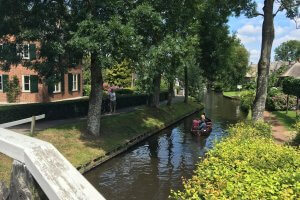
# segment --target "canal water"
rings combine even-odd
[[[167,199],[171,189],[177,190],[183,188],[182,183],[182,177],[187,178],[191,178],[196,165],[209,149],[211,149],[216,141],[226,135],[225,131],[229,124],[235,123],[245,117],[240,111],[239,102],[225,98],[220,94],[210,93],[205,96],[204,102],[206,115],[213,121],[213,132],[207,137],[201,137],[193,136],[190,132],[192,121],[195,117],[199,117],[200,113],[196,114],[185,119],[180,122],[143,142],[133,147],[126,152],[110,160],[84,175],[101,193],[107,200],[130,200],[134,199],[141,200],[154,200]]]

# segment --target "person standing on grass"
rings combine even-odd
[[[115,113],[116,109],[116,94],[113,87],[112,89],[111,87],[110,93],[109,91],[110,106],[110,113]]]

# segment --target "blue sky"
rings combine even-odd
[[[262,16],[255,17],[250,19],[244,16],[237,17],[231,17],[229,21],[230,30],[232,33],[236,32],[241,41],[249,52],[250,54],[250,62],[258,63],[259,58],[260,54],[261,42],[261,33],[263,18]],[[273,45],[272,56],[272,60],[274,60],[274,49],[278,46],[283,42],[294,39],[300,40],[300,29],[296,29],[296,22],[285,17],[285,12],[281,12],[276,15],[274,22],[275,28],[275,37]],[[263,4],[263,0],[256,0],[258,7],[258,11],[262,13]],[[277,3],[274,10],[276,11],[279,5]]]

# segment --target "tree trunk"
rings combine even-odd
[[[160,94],[160,88],[161,78],[161,74],[160,74],[156,76],[155,76],[153,80],[153,85],[154,89],[151,101],[151,107],[153,107],[157,108],[159,106]]]
[[[169,81],[168,95],[168,99],[167,104],[169,107],[172,103],[172,100],[174,96],[174,82],[172,81],[170,83]]]
[[[184,71],[185,82],[185,86],[184,91],[185,89],[185,94],[184,103],[188,103],[188,94],[189,96],[188,91],[188,70],[187,66],[185,66]]]
[[[89,100],[89,106],[87,122],[87,129],[88,133],[94,136],[99,136],[100,134],[100,129],[101,109],[102,102],[103,88],[103,81],[101,68],[97,65],[96,58],[96,54],[92,54],[91,57],[91,69],[90,67],[91,73],[91,92]]]
[[[286,110],[286,115],[288,113],[289,107],[289,95],[287,95],[287,100],[286,107],[287,105]]]
[[[298,117],[298,113],[299,105],[299,97],[297,97],[296,111],[296,117]]]
[[[254,121],[258,120],[263,119],[263,113],[265,109],[265,106],[267,94],[268,79],[270,63],[270,59],[273,41],[274,39],[274,24],[273,19],[274,21],[273,10],[274,0],[265,0],[264,3],[264,18],[262,30],[262,42],[260,59],[258,65],[258,74],[257,81],[256,96],[254,101],[253,110],[253,114],[252,118]]]

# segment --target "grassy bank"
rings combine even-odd
[[[227,97],[234,98],[234,97],[238,98],[239,97],[241,92],[235,91],[231,91],[227,92],[223,92],[223,95]]]
[[[280,199],[284,200],[291,199],[300,199],[300,150],[287,146],[275,144],[272,139],[270,127],[265,123],[249,124],[240,123],[229,129],[229,136],[221,142],[216,145],[208,154],[206,159],[198,165],[194,176],[189,180],[184,181],[184,191],[172,192],[171,198],[174,199]]]
[[[288,113],[285,112],[287,111],[273,111],[275,112],[271,112],[276,116],[279,121],[283,123],[283,124],[286,128],[291,129],[292,127],[296,122],[296,111],[288,111]]]
[[[162,106],[158,109],[154,109],[143,107],[133,112],[106,117],[101,120],[101,133],[99,138],[85,137],[86,121],[82,121],[76,124],[68,124],[45,130],[37,133],[34,137],[47,141],[51,143],[76,167],[87,163],[96,158],[100,157],[122,145],[134,138],[148,132],[153,132],[162,128],[183,116],[202,108],[202,106],[191,101],[189,104],[177,103],[169,107],[167,106]],[[0,162],[0,179],[8,181],[9,177],[9,169],[11,162],[7,161],[5,162]],[[7,158],[2,155],[0,157],[0,161]]]

